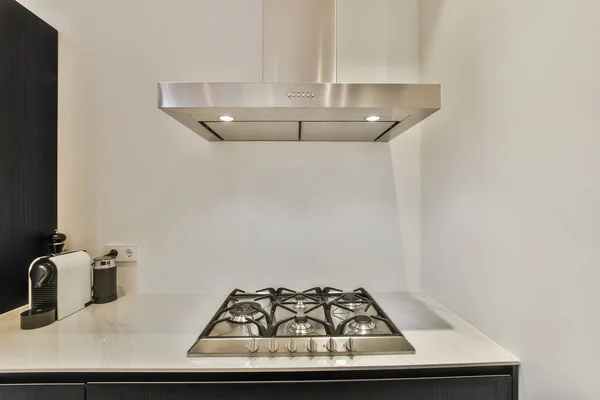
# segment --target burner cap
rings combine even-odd
[[[296,297],[295,295],[294,301],[296,301],[296,304],[293,306],[298,310],[302,310],[306,308],[306,307],[305,301],[309,300],[304,296],[302,295],[297,295]]]
[[[247,323],[251,320],[256,320],[264,315],[258,311],[262,309],[261,304],[257,302],[247,301],[239,302],[233,305],[231,310],[229,312],[231,315],[230,321],[238,323]],[[255,314],[259,314],[257,319],[255,318]]]
[[[362,335],[370,334],[370,331],[374,330],[376,326],[371,317],[364,315],[359,315],[354,317],[352,321],[348,323],[348,325],[352,331]]]
[[[359,301],[361,300],[357,295],[353,294],[347,294],[342,297],[343,302],[344,301],[351,302]]]
[[[352,310],[357,310],[365,307],[367,304],[366,300],[362,297],[356,294],[348,293],[341,296],[339,303]]]
[[[259,302],[244,301],[246,302],[240,302],[236,303],[230,311],[231,315],[242,315],[244,316],[256,314],[262,308]]]
[[[359,323],[367,324],[372,322],[372,320],[369,316],[365,315],[359,315],[355,317],[354,320]]]
[[[295,335],[299,335],[299,336],[307,334],[314,330],[313,325],[309,322],[307,317],[303,316],[298,316],[291,321],[287,324],[287,328],[289,332]]]

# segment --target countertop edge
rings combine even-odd
[[[351,366],[342,368],[328,367],[290,367],[262,368],[258,369],[248,368],[218,368],[212,369],[200,368],[196,369],[188,368],[159,369],[147,368],[116,368],[94,369],[77,368],[75,369],[45,369],[35,370],[31,369],[11,370],[0,370],[0,375],[23,374],[44,374],[63,373],[76,374],[80,373],[85,374],[118,373],[148,373],[165,374],[180,373],[193,374],[242,373],[246,374],[257,373],[290,372],[324,372],[363,371],[386,370],[386,371],[401,370],[421,370],[442,369],[465,368],[480,368],[514,366],[520,366],[520,362],[507,361],[505,362],[473,363],[457,364],[393,365]]]

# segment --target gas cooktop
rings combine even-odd
[[[319,356],[393,354],[414,354],[415,350],[367,291],[362,288],[351,291],[344,291],[329,287],[298,291],[282,288],[269,288],[253,292],[246,292],[236,289],[227,297],[202,333],[188,352],[188,357],[231,356]]]

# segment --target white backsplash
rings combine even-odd
[[[86,3],[79,0],[21,0],[24,4],[59,30],[59,228],[70,236],[70,245],[100,255],[106,243],[138,243],[141,257],[137,266],[119,266],[119,280],[128,290],[143,292],[222,292],[237,287],[255,289],[267,285],[308,286],[312,285],[363,286],[376,291],[416,288],[419,275],[418,186],[418,168],[408,175],[404,172],[418,165],[418,158],[404,158],[400,141],[390,148],[389,144],[317,143],[208,143],[156,108],[156,84],[160,81],[229,81],[249,82],[261,80],[261,0],[177,0],[144,2],[113,0]],[[340,80],[414,83],[418,76],[416,0],[371,0],[367,3],[355,2],[356,14],[369,15],[371,29],[384,29],[374,34],[380,45],[372,49],[367,41],[357,41],[352,53],[352,37],[344,36],[338,68]],[[380,16],[363,10],[374,6],[397,18],[373,23]],[[408,147],[418,152],[418,141],[412,140]],[[344,16],[351,25],[352,13],[345,8]],[[398,213],[398,198],[407,207]]]

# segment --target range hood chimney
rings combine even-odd
[[[263,70],[262,83],[158,83],[158,107],[175,119],[209,141],[344,141],[387,142],[441,108],[440,85],[418,84],[336,83],[336,0],[263,0],[263,43],[262,60]]]

